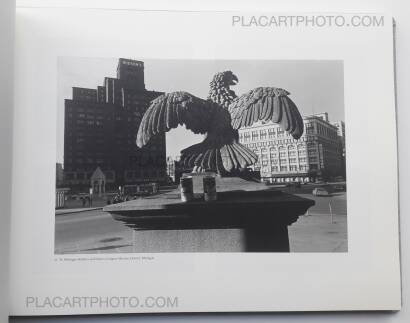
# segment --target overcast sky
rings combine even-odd
[[[247,60],[234,61],[230,60],[151,60],[134,57],[132,59],[145,61],[145,83],[146,89],[167,92],[184,90],[205,99],[208,93],[210,80],[216,72],[227,70],[233,71],[239,79],[239,83],[231,88],[239,95],[259,86],[271,86],[283,88],[290,92],[290,96],[299,109],[302,115],[309,115],[328,111],[330,122],[344,120],[343,61],[334,61],[312,60],[307,61],[297,60],[274,60],[270,61],[262,60],[251,61]],[[80,87],[95,88],[103,83],[104,76],[115,77],[118,59],[65,57],[60,57],[58,64],[58,101],[57,162],[63,162],[64,126],[64,99],[72,99],[72,87]],[[180,150],[202,140],[202,135],[195,135],[183,127],[180,127],[167,133],[167,155],[175,156],[179,155]]]

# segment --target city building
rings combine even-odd
[[[337,121],[339,122],[334,122],[333,125],[336,126],[338,135],[342,145],[343,153],[343,157],[345,154],[345,123],[342,121]]]
[[[334,122],[333,125],[337,127],[338,131],[339,140],[340,140],[342,147],[342,161],[343,165],[342,168],[343,172],[342,175],[345,179],[346,175],[346,157],[345,138],[345,125],[344,121],[337,121],[339,122]]]
[[[271,122],[257,123],[249,127],[239,129],[239,141],[244,145],[254,151],[258,156],[258,161],[251,169],[260,171],[262,180],[272,182],[287,182],[294,181],[305,182],[321,180],[328,180],[344,174],[342,153],[343,153],[341,141],[338,135],[338,128],[329,122],[328,113],[316,114],[318,115],[307,116],[303,118],[305,130],[301,138],[296,140],[285,131],[277,124]]]
[[[144,82],[144,62],[127,59],[119,59],[116,78],[105,77],[103,85],[93,89],[73,87],[72,99],[65,99],[64,159],[64,180],[66,186],[75,187],[89,187],[92,174],[99,167],[106,178],[106,185],[107,189],[117,188],[122,185],[149,182],[162,182],[166,180],[166,159],[165,134],[155,136],[144,148],[138,148],[136,144],[136,136],[140,122],[151,101],[162,93],[146,90]]]
[[[56,187],[60,187],[64,185],[64,172],[63,167],[61,163],[56,163]]]
[[[192,170],[188,169],[184,169],[181,164],[179,155],[178,157],[167,156],[167,174],[169,179],[174,183],[179,183],[181,177],[184,171],[185,172],[189,172]]]
[[[344,121],[337,121],[339,122],[334,122],[333,125],[337,127],[338,136],[344,139],[343,140],[345,139],[345,125]]]

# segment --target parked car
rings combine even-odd
[[[313,195],[318,196],[330,196],[330,193],[326,190],[323,188],[318,188],[320,187],[316,188],[312,191],[312,193]]]

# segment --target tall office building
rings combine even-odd
[[[344,174],[344,167],[342,155],[343,149],[338,133],[338,128],[329,122],[328,113],[323,113],[303,118],[305,130],[301,138],[297,140],[282,130],[280,126],[271,122],[255,124],[249,127],[239,129],[239,139],[241,143],[255,152],[258,156],[258,162],[252,168],[260,171],[262,180],[273,182],[284,182],[295,181],[306,182],[321,179],[327,180]]]
[[[60,186],[64,185],[64,171],[61,163],[56,163],[56,187],[62,187]]]
[[[73,87],[73,94],[72,99],[65,99],[64,159],[64,175],[65,185],[74,186],[89,186],[92,174],[98,166],[105,173],[108,188],[117,187],[121,185],[148,182],[161,182],[166,180],[166,157],[165,134],[155,136],[144,148],[138,148],[136,144],[136,136],[140,122],[151,101],[162,93],[146,90],[144,82],[144,62],[127,59],[119,59],[117,71],[117,78],[105,77],[103,85],[93,89]]]

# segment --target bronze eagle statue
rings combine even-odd
[[[165,132],[184,124],[186,128],[197,134],[205,134],[204,140],[181,151],[181,163],[194,172],[213,171],[221,175],[233,174],[245,169],[256,162],[259,157],[251,150],[239,143],[238,128],[247,127],[258,121],[270,121],[280,124],[281,128],[289,133],[296,139],[300,138],[304,130],[302,117],[293,101],[288,97],[290,93],[283,89],[272,87],[258,87],[238,97],[230,87],[237,84],[238,78],[230,71],[216,73],[210,84],[209,96],[206,100],[197,97],[187,92],[181,91],[163,94],[153,100],[144,115],[139,127],[136,141],[139,148],[147,144],[152,136]]]

